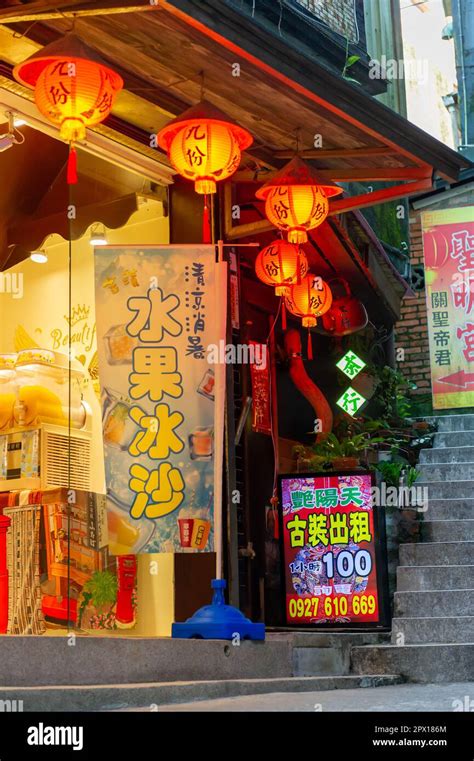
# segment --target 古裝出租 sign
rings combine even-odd
[[[372,501],[372,475],[367,473],[337,475],[297,474],[280,477],[280,491],[286,620],[291,625],[354,625],[383,626],[386,620],[387,593],[385,587],[384,527],[382,513],[376,514]]]

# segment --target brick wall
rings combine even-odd
[[[395,347],[404,349],[404,360],[397,362],[397,367],[408,378],[414,381],[418,387],[414,393],[423,394],[429,393],[431,389],[430,366],[427,319],[426,298],[424,290],[416,292],[414,297],[406,297],[403,302],[401,312],[401,318],[395,327]],[[421,221],[420,215],[416,213],[410,217],[410,248],[412,265],[423,265],[423,255]]]
[[[346,37],[352,42],[359,42],[359,36],[356,15],[356,11],[355,0],[296,0],[297,3],[313,14],[320,20],[327,24],[330,28]]]

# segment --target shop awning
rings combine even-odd
[[[0,186],[0,269],[4,270],[18,263],[29,256],[30,252],[39,248],[48,236],[57,233],[65,239],[78,240],[92,223],[101,223],[110,228],[122,227],[137,209],[137,193],[145,191],[143,179],[91,154],[80,151],[78,164],[80,182],[71,189],[66,182],[67,145],[31,128],[23,126],[22,131],[26,141],[20,146],[15,146],[2,154],[2,176],[7,179]],[[68,218],[67,209],[70,202],[76,206],[75,216]]]

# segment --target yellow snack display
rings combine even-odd
[[[0,429],[9,428],[13,423],[13,412],[16,399],[17,385],[15,368],[16,354],[0,354]]]
[[[0,393],[0,429],[8,428],[12,425],[13,419],[13,410],[16,399],[16,393]]]
[[[35,385],[21,387],[18,396],[19,400],[24,412],[24,425],[31,425],[38,422],[66,425],[67,420],[63,412],[60,397],[42,386]],[[14,416],[20,423],[18,412]]]

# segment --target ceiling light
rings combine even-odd
[[[46,253],[44,251],[38,250],[39,251],[34,251],[30,253],[30,258],[33,262],[37,263],[42,264],[46,263],[48,261],[48,257]]]
[[[1,134],[0,135],[0,152],[2,152],[17,144],[22,144],[25,140],[24,135],[16,129],[18,125],[16,125],[13,112],[9,111],[4,113],[8,120],[8,124],[7,131]]]
[[[102,225],[96,225],[92,227],[90,235],[90,245],[93,246],[107,245],[108,244],[105,227]]]

